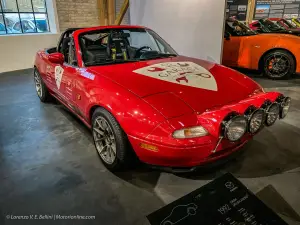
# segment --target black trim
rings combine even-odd
[[[33,3],[32,0],[31,0],[31,4],[33,15],[35,26],[35,32],[38,32],[37,25],[34,13]]]
[[[21,29],[21,33],[24,33],[23,28],[23,24],[22,24],[20,15],[19,11],[18,0],[14,1],[16,2],[16,5],[17,7],[19,20]]]
[[[0,5],[2,10],[1,14],[2,14],[4,24],[6,33],[7,35],[7,29],[5,19],[3,10],[2,1],[0,0]]]
[[[35,13],[36,14],[48,14],[45,12],[21,12],[23,11],[17,12],[18,11],[12,12],[5,12],[3,11],[2,13],[8,14],[12,13],[10,14],[17,13],[25,13],[29,14],[27,13],[31,14]]]
[[[46,0],[44,0],[45,5],[44,3],[45,7],[45,13],[47,17],[48,26],[49,32],[51,31],[50,26],[48,14],[47,7]],[[44,32],[40,32],[38,33],[42,33]]]

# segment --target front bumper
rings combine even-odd
[[[240,149],[249,141],[250,137],[243,138],[240,142],[236,143],[227,143],[219,146],[216,152],[212,152],[216,145],[214,144],[210,144],[192,147],[178,147],[163,145],[154,144],[150,142],[132,137],[129,136],[129,139],[134,150],[140,160],[145,163],[154,167],[174,172],[190,172],[196,170],[196,169],[213,162],[220,161],[224,158],[224,159]],[[151,150],[145,149],[141,147],[141,143],[145,143],[158,147],[154,151],[152,148]]]
[[[190,173],[195,172],[199,170],[207,170],[216,168],[219,166],[223,165],[229,161],[234,159],[240,155],[242,154],[243,148],[242,148],[245,144],[235,150],[229,151],[224,150],[225,155],[224,153],[221,157],[215,158],[212,160],[206,161],[196,166],[190,167],[168,167],[152,165],[147,165],[151,168],[167,172],[172,173]]]

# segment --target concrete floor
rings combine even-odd
[[[288,220],[292,217],[300,220],[296,213],[300,214],[300,82],[300,78],[287,81],[271,81],[257,77],[256,80],[269,90],[277,90],[292,97],[293,105],[289,114],[285,120],[277,122],[273,127],[264,129],[252,142],[245,147],[245,151],[236,159],[221,167],[188,175],[177,175],[141,168],[131,171],[113,174],[106,170],[100,161],[94,148],[91,135],[88,129],[62,106],[58,104],[42,104],[36,95],[31,70],[24,70],[0,74],[0,224],[110,224],[121,225],[134,224],[139,225],[148,224],[145,216],[166,204],[209,182],[217,176],[227,171],[232,173],[272,208]],[[37,214],[50,215],[54,214],[65,215],[88,215],[95,216],[96,220],[46,220],[42,221],[26,220],[8,220],[4,218],[9,214],[18,215],[26,215]]]

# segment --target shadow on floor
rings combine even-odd
[[[278,192],[272,185],[269,185],[264,188],[258,192],[256,194],[257,197],[267,205],[275,212],[279,214],[283,215],[296,221],[300,221],[300,217],[297,213],[286,201]]]
[[[282,123],[281,126],[274,126],[270,128],[266,128],[253,140],[248,143],[236,157],[222,164],[214,166],[204,167],[197,171],[192,173],[186,173],[176,174],[176,176],[182,177],[187,179],[202,180],[208,180],[213,179],[224,173],[229,172],[240,178],[251,178],[268,176],[278,174],[300,167],[300,154],[294,146],[300,146],[300,139],[295,139],[287,144],[285,141],[287,137],[293,137],[299,133],[300,133],[300,129],[294,127],[288,124]],[[135,167],[123,172],[114,173],[116,176],[138,187],[151,191],[155,188],[162,171],[154,170],[139,162]],[[90,142],[93,142],[92,136],[90,130],[75,116],[62,105],[56,105],[55,107],[77,128],[85,135]]]

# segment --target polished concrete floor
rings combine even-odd
[[[255,76],[256,80],[269,90],[276,90],[292,97],[293,105],[287,119],[279,121],[272,127],[264,129],[253,141],[246,146],[242,154],[237,158],[218,168],[203,170],[191,175],[177,175],[148,169],[140,167],[135,170],[114,174],[106,170],[100,161],[94,148],[89,130],[73,116],[61,104],[42,104],[36,95],[31,70],[24,70],[0,74],[0,224],[92,224],[111,225],[148,224],[145,216],[166,204],[202,186],[221,174],[230,171],[267,204],[288,221],[299,221],[300,207],[300,79],[294,79],[287,81],[271,81]],[[41,221],[29,220],[10,220],[5,217],[9,215],[40,215],[50,215],[54,214],[63,215],[86,215],[95,216],[95,220],[45,220]],[[288,222],[293,225],[298,222]]]

